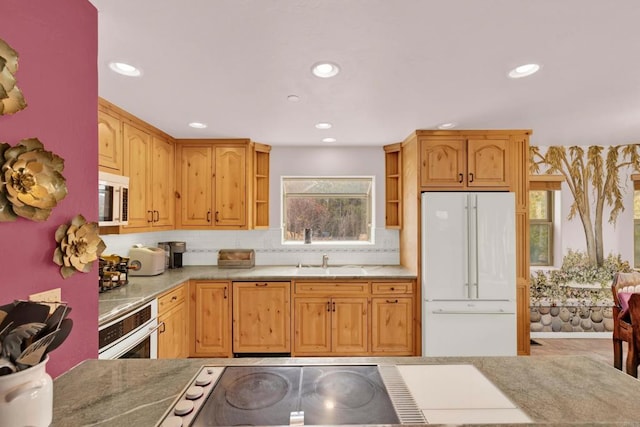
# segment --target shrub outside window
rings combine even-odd
[[[552,265],[553,261],[553,191],[536,191],[529,191],[530,205],[530,265],[535,266],[545,266]]]
[[[307,227],[312,230],[312,242],[366,242],[373,243],[373,199],[374,177],[282,177],[283,219],[283,242],[304,242],[304,232]]]

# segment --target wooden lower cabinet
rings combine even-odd
[[[228,357],[232,356],[231,347],[231,340],[230,293],[231,283],[227,281],[204,281],[196,280],[190,282],[190,307],[193,314],[191,317],[190,338],[191,345],[190,356],[195,357]]]
[[[413,329],[413,311],[414,299],[409,297],[386,296],[388,297],[376,297],[372,298],[372,321],[371,354],[376,355],[413,355],[414,348]]]
[[[290,282],[233,282],[233,353],[291,353],[290,329],[290,318],[291,306],[290,302],[291,288]]]
[[[308,355],[344,355],[365,354],[368,350],[368,298],[359,298],[339,297],[333,298],[301,297],[295,298],[294,315],[294,333],[295,337],[294,348],[295,355],[303,356]]]
[[[188,307],[186,298],[187,292],[187,285],[183,284],[161,296],[158,299],[159,310],[158,321],[159,325],[158,332],[158,358],[162,359],[173,358],[183,358],[188,357]]]

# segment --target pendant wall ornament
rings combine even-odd
[[[22,93],[16,84],[16,80],[15,75],[18,69],[18,53],[7,44],[4,40],[0,39],[0,115],[6,115],[15,113],[27,107],[27,105]]]
[[[55,239],[58,244],[54,253],[53,260],[57,265],[61,266],[60,271],[61,275],[66,279],[72,275],[77,271],[88,273],[91,269],[91,265],[102,253],[106,249],[106,245],[100,237],[98,223],[94,222],[87,222],[85,218],[79,214],[73,218],[71,224],[63,224],[58,227],[55,234]]]
[[[45,150],[43,145],[37,138],[23,139],[17,146],[11,147],[6,143],[0,143],[0,221],[14,221],[18,216],[37,221],[45,221],[50,215],[52,210],[67,194],[66,180],[62,174],[64,167],[64,159],[49,151]]]

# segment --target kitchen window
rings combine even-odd
[[[561,235],[559,230],[561,221],[560,202],[559,204],[561,185],[564,178],[560,175],[533,175],[529,177],[530,182],[529,201],[530,236],[530,266],[554,266],[554,246],[560,254],[559,241],[555,237]]]
[[[535,266],[547,266],[553,264],[553,201],[554,203],[553,191],[529,191],[530,205],[530,265]]]
[[[310,229],[311,243],[334,243],[338,242],[361,243],[373,243],[373,211],[374,177],[282,177],[283,223],[283,242],[288,243],[296,242],[301,243],[305,242],[305,229]]]
[[[634,186],[633,211],[633,222],[634,252],[634,268],[640,268],[640,174],[633,174],[632,178]]]

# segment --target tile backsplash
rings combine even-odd
[[[219,249],[254,249],[256,253],[256,265],[295,265],[299,263],[306,265],[320,265],[323,253],[328,255],[330,265],[399,265],[399,231],[381,228],[375,230],[375,244],[333,244],[327,243],[297,244],[281,244],[281,229],[273,228],[268,230],[216,231],[208,231],[174,230],[170,231],[101,236],[107,246],[103,254],[116,254],[128,257],[129,248],[135,244],[155,247],[160,241],[186,241],[187,252],[183,256],[183,265],[216,265]]]

